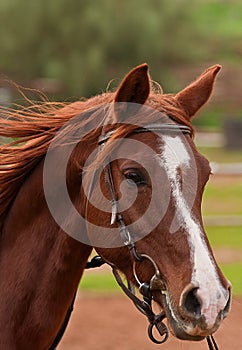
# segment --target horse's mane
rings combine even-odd
[[[78,128],[83,128],[89,122],[93,120],[96,126],[103,120],[105,107],[113,101],[114,93],[105,93],[86,100],[82,100],[72,103],[61,103],[45,102],[36,104],[32,103],[27,107],[12,109],[0,107],[0,137],[10,138],[10,142],[4,143],[0,147],[0,227],[3,222],[8,209],[24,180],[46,153],[51,141],[55,136],[58,130],[72,118],[78,115],[84,116],[82,118],[78,118]],[[151,94],[147,102],[147,105],[166,114],[177,122],[192,127],[183,110],[179,107],[178,103],[172,95]],[[132,126],[127,126],[125,130],[123,127],[115,132],[114,137],[127,134],[132,130]],[[74,130],[77,126],[74,122],[73,126]],[[156,120],[150,120],[151,123]]]

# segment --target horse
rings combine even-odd
[[[1,145],[0,174],[0,225],[1,229],[0,260],[0,282],[1,298],[0,309],[1,349],[15,350],[28,349],[44,350],[50,349],[65,321],[93,247],[101,258],[112,266],[118,283],[135,304],[151,321],[150,335],[153,339],[151,328],[155,325],[159,332],[166,335],[168,331],[162,321],[166,316],[168,329],[177,338],[190,341],[200,341],[213,334],[230,311],[231,299],[231,285],[224,276],[216,262],[203,225],[201,210],[203,191],[211,173],[208,160],[199,153],[193,141],[194,132],[191,119],[210,97],[220,66],[216,65],[209,68],[193,82],[176,94],[164,94],[161,88],[155,89],[149,74],[147,64],[142,64],[132,69],[124,78],[115,92],[106,92],[88,99],[69,103],[36,103],[17,109],[1,108],[0,136],[12,139],[7,143]],[[161,312],[158,316],[152,312],[152,302],[159,304]],[[137,286],[145,297],[141,303],[134,291]],[[118,270],[128,280],[128,287],[122,282]]]

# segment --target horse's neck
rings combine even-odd
[[[64,318],[76,290],[90,252],[91,248],[74,240],[61,230],[52,218],[45,201],[42,181],[42,170],[43,166],[42,161],[23,184],[8,214],[4,224],[1,239],[0,268],[0,286],[2,301],[0,308],[0,327],[8,332],[12,329],[15,334],[16,344],[20,344],[18,348],[42,348],[44,344],[49,345],[55,336]],[[33,340],[33,344],[27,343],[28,338]],[[6,349],[9,344],[5,343]]]

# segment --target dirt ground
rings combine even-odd
[[[199,342],[186,342],[177,340],[171,335],[166,343],[162,345],[153,344],[148,338],[146,330],[147,328],[147,322],[145,316],[141,315],[127,298],[127,297],[121,294],[108,296],[95,294],[88,294],[80,292],[77,297],[74,311],[69,325],[65,335],[58,349],[59,350],[143,350],[153,350],[157,349],[168,350],[207,350],[208,348],[205,341]],[[230,316],[225,320],[215,336],[220,350],[242,350],[242,299],[234,299],[232,309]]]

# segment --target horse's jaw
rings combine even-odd
[[[222,314],[218,316],[218,317],[213,327],[209,329],[206,328],[206,323],[198,320],[195,316],[193,320],[189,320],[182,317],[180,310],[175,307],[170,296],[168,292],[163,292],[156,291],[154,294],[154,301],[162,308],[166,315],[167,321],[167,325],[171,333],[177,338],[182,340],[193,341],[200,341],[212,334],[219,328],[222,318],[223,320]]]

